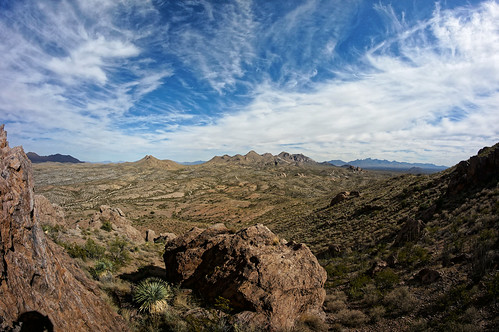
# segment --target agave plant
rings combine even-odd
[[[134,300],[139,306],[139,310],[144,312],[155,313],[159,313],[164,311],[168,306],[167,300],[172,297],[172,292],[170,286],[164,281],[158,278],[151,277],[146,279],[139,283],[134,292]]]

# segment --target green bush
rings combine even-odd
[[[80,258],[85,261],[89,258],[96,259],[102,258],[105,252],[105,248],[95,243],[95,241],[91,239],[87,239],[87,240],[84,246],[78,245],[77,243],[67,244],[62,244],[70,256],[74,258]]]
[[[374,278],[376,285],[379,289],[384,291],[385,290],[391,289],[398,283],[400,279],[398,275],[391,269],[389,268],[385,268],[387,269],[382,270],[375,274]]]
[[[103,257],[105,253],[105,248],[95,243],[95,241],[91,239],[87,239],[84,248],[87,253],[87,257],[90,258],[94,259],[98,259]]]
[[[166,282],[158,278],[152,277],[144,280],[135,288],[133,296],[134,301],[139,305],[139,310],[143,312],[154,313],[159,313],[164,311],[168,306],[167,300],[172,297],[172,292],[170,286]]]
[[[112,223],[110,221],[106,220],[107,221],[102,222],[101,229],[106,231],[109,232],[112,230]]]
[[[108,256],[112,263],[117,267],[125,265],[130,259],[128,247],[128,242],[123,238],[117,237],[109,243],[109,249],[108,247],[109,252]]]
[[[93,278],[97,280],[103,275],[107,272],[109,272],[113,271],[114,267],[112,263],[108,260],[107,259],[103,259],[96,262],[93,268],[89,268],[91,269],[89,271]]]
[[[417,245],[415,245],[409,242],[404,247],[399,250],[398,255],[398,260],[400,264],[404,266],[409,267],[425,264],[430,260],[430,256],[427,250]]]
[[[361,274],[356,277],[350,281],[350,288],[348,292],[351,297],[355,299],[361,298],[364,294],[363,289],[371,280],[367,275]]]

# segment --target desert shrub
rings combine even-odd
[[[424,264],[428,262],[430,258],[428,251],[420,246],[413,244],[409,242],[404,247],[399,250],[398,255],[398,260],[400,264],[407,267],[416,266],[422,264]]]
[[[385,314],[386,313],[386,309],[382,306],[380,305],[372,307],[369,311],[369,315],[372,322],[376,322],[380,320]]]
[[[111,261],[116,267],[121,266],[127,263],[130,259],[127,241],[123,238],[117,237],[109,243],[109,254],[108,256]]]
[[[367,284],[363,289],[364,294],[362,300],[366,306],[372,306],[378,303],[382,297],[382,293],[372,284]]]
[[[86,243],[82,246],[76,243],[68,244],[63,244],[63,246],[66,250],[69,255],[74,258],[79,258],[85,261],[89,258],[96,259],[103,257],[105,252],[105,248],[95,243],[95,241],[91,239],[87,239]]]
[[[101,259],[103,260],[98,260],[94,265],[89,271],[93,278],[97,280],[103,275],[107,272],[109,272],[113,271],[113,265],[110,261],[106,259]]]
[[[95,241],[91,239],[87,239],[87,240],[84,247],[87,253],[87,257],[94,259],[98,259],[104,256],[105,252],[105,248],[102,246],[98,245]]]
[[[328,275],[328,277],[332,278],[337,277],[343,277],[347,271],[348,270],[346,264],[339,262],[341,263],[335,264],[333,264],[331,263],[326,266],[325,269]]]
[[[363,312],[359,310],[356,310],[342,309],[336,316],[340,323],[346,326],[353,327],[358,327],[368,322],[368,318]]]
[[[375,274],[374,278],[376,285],[379,289],[384,291],[385,290],[392,289],[399,281],[400,280],[398,275],[391,269],[387,268],[382,270]]]
[[[326,310],[330,312],[338,312],[343,309],[347,309],[345,308],[347,307],[345,302],[341,300],[334,300],[330,301],[326,301],[325,304]]]
[[[79,258],[85,261],[88,258],[87,253],[83,246],[81,246],[76,243],[71,243],[73,244],[63,244],[63,246],[66,250],[66,251],[71,257],[75,258]]]
[[[367,285],[371,280],[368,276],[364,274],[361,274],[356,277],[350,281],[350,285],[349,294],[352,298],[357,299],[362,297],[364,293],[363,291],[363,287]]]
[[[172,296],[172,292],[169,285],[161,279],[153,277],[144,280],[135,288],[133,296],[134,301],[139,305],[139,310],[143,312],[155,313],[159,313],[165,310],[168,306],[167,300]]]
[[[101,226],[100,228],[105,231],[110,232],[112,229],[112,223],[108,220],[104,220],[106,221],[103,221]]]
[[[327,331],[328,327],[326,323],[319,317],[315,315],[307,314],[305,314],[300,317],[294,330],[295,332],[322,331]]]
[[[388,312],[394,316],[397,316],[411,312],[415,308],[416,304],[416,299],[412,295],[407,287],[401,287],[393,290],[385,296],[384,301],[383,301]]]
[[[221,296],[218,296],[215,300],[214,307],[219,310],[226,313],[230,313],[232,311],[232,307],[230,305],[230,300],[227,299]]]

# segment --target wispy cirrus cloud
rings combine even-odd
[[[333,155],[346,159],[368,156],[413,161],[430,161],[451,165],[461,156],[465,157],[474,153],[479,148],[499,139],[497,106],[499,101],[499,4],[488,2],[475,9],[440,10],[437,6],[432,17],[422,22],[405,22],[394,16],[392,8],[388,6],[377,8],[398,21],[392,23],[397,25],[396,34],[382,44],[375,45],[365,53],[363,64],[352,79],[352,74],[338,72],[338,78],[315,84],[312,92],[295,92],[269,82],[260,86],[254,99],[243,112],[228,115],[207,127],[186,128],[170,136],[174,146],[218,150],[225,147],[237,152],[255,148],[261,151],[278,152],[285,148],[305,152],[321,161]]]

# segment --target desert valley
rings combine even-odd
[[[27,326],[49,331],[67,329],[153,331],[349,331],[477,331],[498,329],[499,273],[497,269],[499,236],[499,145],[482,149],[477,155],[442,172],[423,175],[364,170],[359,167],[338,167],[314,161],[302,155],[260,155],[252,151],[245,155],[215,157],[206,163],[188,166],[147,156],[136,162],[113,164],[70,163],[31,163],[20,148],[9,149],[2,129],[2,223],[0,324],[4,330],[21,331]],[[26,310],[39,315],[21,317]],[[69,303],[59,302],[63,295]]]

